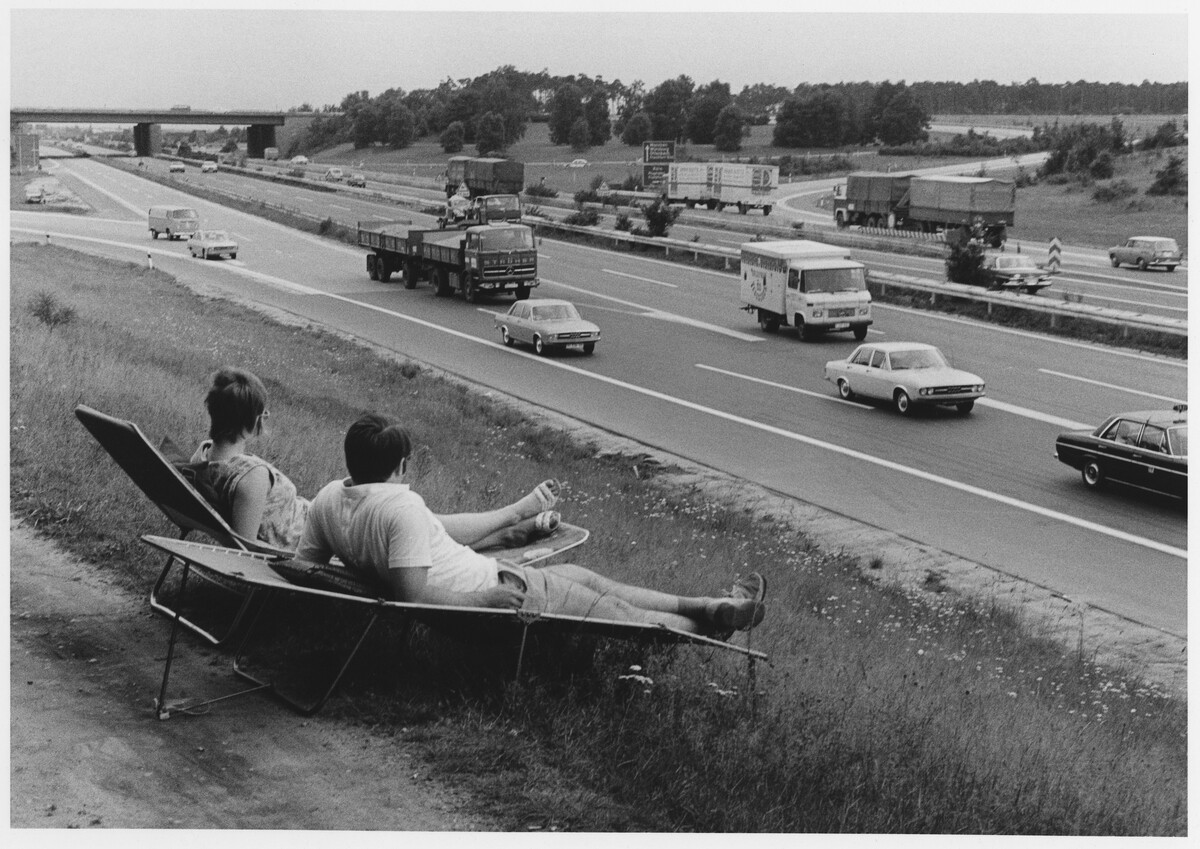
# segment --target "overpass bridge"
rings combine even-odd
[[[153,156],[161,152],[161,125],[182,125],[193,124],[219,126],[247,126],[247,155],[254,158],[262,158],[265,148],[276,147],[276,128],[284,126],[287,113],[256,111],[208,111],[185,109],[151,109],[11,108],[10,113],[10,125],[15,133],[19,125],[31,123],[73,123],[133,124],[135,152],[140,156]]]

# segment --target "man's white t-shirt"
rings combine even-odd
[[[472,592],[496,586],[498,581],[497,562],[452,539],[439,519],[425,504],[421,496],[404,483],[375,483],[356,485],[349,478],[328,483],[313,500],[297,552],[299,559],[322,563],[337,555],[350,569],[375,576],[390,587],[389,570],[407,568],[429,568],[427,579],[431,585],[458,592]]]

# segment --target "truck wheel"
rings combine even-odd
[[[761,329],[767,333],[775,333],[779,328],[780,324],[780,320],[778,316],[763,310],[758,310],[758,319]]]
[[[417,284],[418,273],[416,264],[412,262],[406,262],[403,269],[403,281],[405,289],[414,289]]]
[[[534,345],[535,352],[540,356],[544,356],[546,352],[546,347],[541,336],[535,336]]]
[[[448,297],[452,296],[453,292],[449,282],[449,274],[447,270],[443,268],[437,268],[432,273],[435,283],[435,292],[438,297]]]
[[[738,213],[744,215],[745,215],[747,211],[747,207],[744,203],[739,201],[737,204]]]
[[[378,271],[378,257],[374,254],[369,254],[366,258],[366,262],[369,279],[376,282],[379,278]]]
[[[152,237],[153,240],[157,240],[159,235],[158,231],[154,229],[150,230]]]
[[[848,225],[845,218],[844,214],[840,211],[835,215],[835,222],[838,229],[845,229]]]
[[[772,208],[772,206],[768,204],[762,207],[763,215],[765,216],[769,216]]]
[[[385,283],[390,281],[392,271],[385,256],[378,257],[376,266],[378,275],[378,280]]]
[[[866,325],[860,325],[853,327],[853,335],[856,341],[862,341],[866,338],[868,330]]]
[[[461,293],[465,301],[472,304],[478,303],[480,299],[480,294],[470,279],[464,279],[460,286]]]
[[[229,255],[230,260],[236,260],[237,256],[237,252],[234,252]]]
[[[894,400],[894,404],[898,413],[906,416],[910,414],[912,410],[912,404],[909,395],[902,388],[895,391]]]
[[[530,292],[530,288],[527,286],[519,286],[515,293],[515,300],[525,300],[529,298]]]
[[[718,204],[716,200],[709,200],[706,204],[707,209],[711,211],[716,209]]]
[[[717,207],[717,211],[722,212],[725,208],[726,204],[722,202],[718,202]]]

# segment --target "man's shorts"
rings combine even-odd
[[[521,611],[525,613],[538,614],[549,612],[569,612],[568,599],[573,584],[534,567],[525,567],[497,560],[498,570],[498,577],[501,584],[512,586],[522,591],[525,596]]]

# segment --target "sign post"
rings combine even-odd
[[[1056,236],[1050,241],[1049,249],[1048,270],[1052,273],[1056,274],[1060,271],[1061,259],[1061,242]]]

